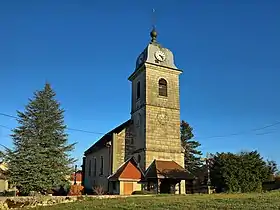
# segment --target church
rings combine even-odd
[[[180,134],[180,108],[179,77],[182,71],[175,66],[173,53],[168,49],[163,47],[157,40],[157,33],[154,27],[150,34],[151,40],[143,51],[136,60],[136,65],[135,69],[128,79],[131,83],[132,90],[131,103],[131,118],[121,124],[107,133],[88,149],[84,152],[83,165],[83,184],[86,190],[91,190],[96,186],[102,187],[106,193],[111,194],[129,195],[136,191],[146,190],[158,193],[169,193],[184,194],[186,191],[185,186],[185,181],[193,178],[184,168],[184,152],[181,145]]]

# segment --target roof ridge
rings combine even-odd
[[[86,155],[92,152],[90,151],[93,150],[99,143],[100,145],[102,141],[106,141],[105,143],[109,142],[111,140],[106,140],[106,137],[111,137],[112,139],[112,134],[115,133],[119,133],[118,129],[122,128],[124,125],[124,128],[127,124],[131,123],[131,121],[133,120],[129,119],[128,120],[115,127],[115,128],[111,130],[105,134],[100,138],[90,147],[84,152],[84,155]]]

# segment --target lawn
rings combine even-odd
[[[206,210],[213,209],[255,209],[280,209],[280,192],[269,192],[271,193],[253,194],[224,194],[202,195],[166,195],[150,196],[121,198],[100,199],[88,198],[85,200],[74,203],[62,204],[52,206],[44,207],[38,207],[34,209],[43,210],[59,210],[63,209],[72,210],[76,209],[83,210],[91,209],[106,210],[140,210],[138,209],[157,210],[161,209],[168,210],[197,209],[202,209]]]

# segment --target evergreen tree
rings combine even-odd
[[[25,108],[24,112],[18,112],[18,122],[19,126],[13,130],[12,138],[13,140],[14,148],[8,151],[7,156],[9,172],[9,178],[18,188],[22,194],[27,194],[31,191],[40,192],[45,192],[66,183],[68,177],[71,173],[71,165],[74,161],[69,154],[74,148],[74,144],[67,144],[67,134],[65,133],[64,116],[63,117],[64,110],[60,109],[60,105],[55,99],[55,93],[47,82],[43,90],[37,91],[35,92],[34,97]]]
[[[194,136],[192,132],[194,130],[193,129],[188,123],[183,120],[182,120],[180,128],[181,132],[181,144],[184,149],[185,153],[184,155],[185,157],[185,168],[192,172],[196,171],[202,164],[202,162],[201,158],[202,152],[197,148],[202,145],[197,141],[193,140],[191,140]]]
[[[277,164],[275,161],[271,160],[267,160],[267,166],[269,170],[270,175],[269,176],[267,181],[274,181],[275,179],[275,177],[278,171]]]
[[[278,171],[277,164],[275,161],[271,160],[267,160],[267,165],[271,174],[271,175],[275,175]]]
[[[0,151],[0,162],[2,162],[4,158],[4,152],[2,151]]]

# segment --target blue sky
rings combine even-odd
[[[22,111],[35,90],[41,89],[46,81],[50,82],[57,94],[57,98],[65,110],[65,121],[69,127],[101,133],[105,133],[130,117],[131,87],[127,78],[134,70],[136,59],[149,42],[150,38],[152,7],[157,9],[157,18],[158,41],[174,52],[176,65],[184,71],[180,78],[181,90],[181,118],[189,122],[194,129],[195,136],[202,144],[201,148],[204,153],[226,151],[235,152],[258,149],[265,158],[273,159],[280,163],[279,147],[280,124],[257,131],[251,129],[260,128],[280,121],[280,58],[280,2],[272,0],[202,1],[162,1],[156,0],[128,1],[53,0],[31,1],[31,0],[0,1],[0,94],[1,98],[0,113],[15,115],[17,109]],[[69,131],[69,142],[78,142],[73,155],[80,160],[84,150],[93,144],[101,135],[73,131]],[[0,126],[0,143],[11,147],[10,131]],[[0,116],[0,124],[9,127],[16,127],[15,119]]]

